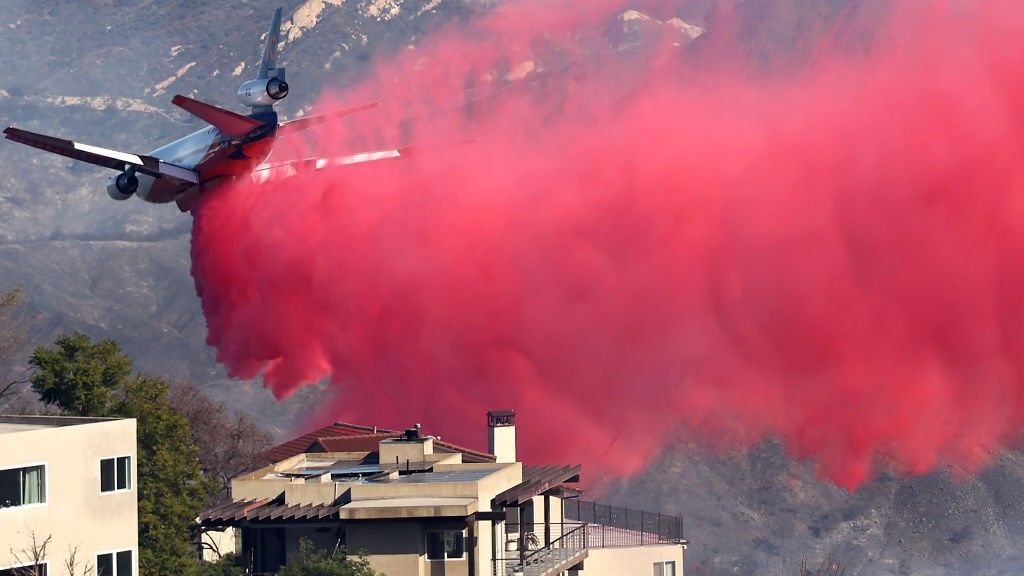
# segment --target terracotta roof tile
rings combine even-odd
[[[309,452],[373,452],[377,451],[381,440],[400,437],[402,434],[395,432],[371,434],[361,436],[333,437],[318,438],[304,451]]]
[[[435,447],[439,447],[447,451],[454,452],[461,452],[463,455],[463,461],[467,463],[491,463],[496,461],[496,456],[491,454],[462,447],[435,439],[434,443]]]
[[[394,433],[394,430],[380,429],[340,422],[335,423],[290,440],[269,450],[264,453],[265,460],[271,463],[281,461],[296,455],[304,453],[318,438],[332,438],[364,436],[379,433]]]
[[[264,459],[268,464],[282,461],[294,456],[311,451],[344,452],[377,451],[379,440],[401,436],[400,431],[340,422],[335,423],[313,431],[288,441],[273,448],[264,453]],[[494,462],[496,459],[494,455],[470,449],[435,439],[434,446],[444,452],[458,452],[463,454],[466,463],[479,463]],[[321,440],[328,441],[322,444]]]

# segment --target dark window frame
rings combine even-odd
[[[35,574],[38,576],[47,576],[49,572],[48,565],[50,560],[45,560],[38,564],[26,564],[15,566],[11,566],[4,568],[0,568],[0,576],[21,576],[24,574],[32,574],[31,569],[36,568]]]
[[[108,494],[125,492],[129,492],[133,489],[132,480],[132,455],[121,455],[117,456],[101,458],[99,462],[100,466],[100,494]]]
[[[135,550],[130,548],[103,552],[96,555],[95,576],[135,576]],[[109,564],[103,560],[109,557]],[[127,558],[127,562],[123,561]],[[106,569],[108,565],[110,569]]]
[[[442,529],[440,530],[428,530],[425,532],[426,548],[425,553],[427,560],[433,562],[466,560],[467,556],[465,530],[461,529]],[[436,547],[436,543],[432,548],[431,536],[441,534],[442,557],[431,557],[432,549]],[[456,551],[460,551],[459,556],[451,555]],[[449,534],[452,537],[450,543],[448,538]],[[452,546],[449,550],[449,542]]]
[[[22,509],[28,507],[46,506],[48,502],[48,462],[37,462],[33,463],[0,468],[0,474],[7,476],[7,490],[13,488],[12,499],[0,501],[0,512],[11,509]],[[41,470],[40,484],[36,489],[38,501],[26,502],[25,491],[28,471]]]

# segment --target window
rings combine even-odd
[[[0,576],[47,576],[47,564],[27,565],[0,569]]]
[[[520,512],[518,507],[510,507],[505,509],[506,515],[505,525],[507,533],[513,533],[518,534],[519,530],[520,516]]]
[[[45,464],[0,470],[0,509],[36,504],[42,504],[46,502]]]
[[[666,561],[664,562],[654,562],[654,576],[675,576],[675,561]]]
[[[96,576],[132,576],[134,567],[131,550],[126,550],[122,551],[106,553],[97,555],[96,568]]]
[[[427,532],[427,556],[428,560],[462,559],[465,555],[464,536],[463,531],[447,530],[445,531],[435,531]]]
[[[101,492],[105,492],[126,491],[131,489],[131,460],[129,455],[115,458],[108,458],[100,460],[101,476]]]

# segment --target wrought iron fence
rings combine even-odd
[[[639,546],[664,543],[680,543],[685,541],[684,521],[682,517],[607,505],[575,499],[564,501],[565,520],[590,524],[588,531],[588,547],[595,548],[626,546]]]

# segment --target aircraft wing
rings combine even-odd
[[[407,158],[420,155],[426,151],[433,151],[476,143],[479,139],[471,138],[442,144],[428,145],[412,145],[399,148],[357,153],[345,156],[329,157],[317,157],[263,164],[254,169],[251,176],[254,182],[259,183],[287,178],[300,174],[331,167],[338,167],[383,160]]]
[[[333,119],[344,117],[365,111],[376,107],[381,103],[377,102],[374,102],[366,104],[344,109],[337,111],[314,116],[306,117],[284,122],[278,126],[278,135],[286,135],[309,128]]]
[[[382,160],[402,158],[406,149],[401,148],[397,149],[385,150],[358,153],[345,156],[310,158],[263,164],[254,169],[252,173],[253,182],[260,183],[287,178],[300,174],[330,167],[337,167]]]
[[[12,127],[8,127],[3,131],[6,139],[77,160],[119,171],[123,171],[132,166],[138,171],[158,178],[164,177],[194,184],[199,183],[198,175],[195,171],[162,161],[150,156],[142,156],[120,152],[30,132]]]

